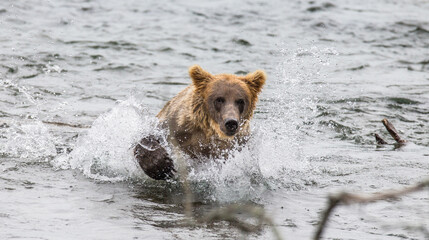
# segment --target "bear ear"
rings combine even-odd
[[[266,75],[264,71],[260,70],[257,70],[257,71],[247,74],[244,78],[245,82],[247,83],[253,94],[257,95],[261,92],[262,88],[265,83],[266,79]]]
[[[208,82],[212,79],[212,74],[204,70],[198,65],[194,65],[189,68],[189,74],[192,80],[194,85],[197,89],[198,91],[204,89],[204,88]]]

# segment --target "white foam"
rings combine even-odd
[[[144,134],[148,134],[153,130],[157,120],[145,113],[145,109],[139,104],[135,98],[132,97],[118,104],[113,109],[97,118],[86,134],[80,135],[72,152],[58,157],[53,161],[54,167],[65,169],[69,168],[74,169],[79,169],[87,176],[98,180],[113,181],[135,178],[140,178],[145,175],[137,165],[132,152],[132,147]]]
[[[15,121],[10,123],[8,128],[0,128],[0,134],[4,137],[1,139],[2,145],[0,152],[10,157],[13,157],[27,159],[31,159],[35,161],[48,161],[49,159],[57,154],[54,139],[49,132],[45,125],[39,121],[36,121],[21,123]]]

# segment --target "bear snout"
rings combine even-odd
[[[238,128],[238,121],[234,119],[226,119],[224,124],[227,131],[226,134],[230,136],[234,135],[236,132]]]

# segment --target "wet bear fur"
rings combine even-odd
[[[200,161],[212,158],[227,157],[228,152],[237,144],[241,145],[245,143],[250,131],[250,120],[253,115],[259,95],[266,80],[264,71],[258,70],[245,76],[239,76],[231,74],[220,74],[214,75],[204,70],[198,64],[189,68],[189,74],[193,83],[187,87],[169,101],[157,115],[161,127],[168,130],[168,136],[167,141],[175,146],[192,158]],[[140,165],[147,175],[155,179],[163,179],[170,178],[174,171],[173,162],[161,144],[161,137],[152,135],[144,138],[135,147],[134,154]]]

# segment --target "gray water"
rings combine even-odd
[[[153,132],[154,117],[167,101],[190,83],[186,68],[197,63],[210,72],[242,74],[264,68],[268,76],[252,125],[253,137],[248,146],[221,165],[215,164],[193,169],[188,176],[193,194],[195,215],[203,216],[211,210],[234,203],[245,203],[263,207],[284,239],[311,239],[329,194],[344,190],[354,192],[374,192],[405,187],[427,178],[429,173],[429,3],[425,1],[386,0],[376,1],[218,1],[203,2],[199,1],[44,1],[40,0],[14,1],[3,0],[0,6],[0,239],[234,239],[242,237],[252,239],[274,239],[270,227],[266,226],[258,233],[247,235],[224,222],[195,226],[184,225],[184,191],[178,181],[160,182],[148,179],[133,160],[131,146],[142,136]],[[334,213],[324,236],[328,239],[428,239],[429,217],[429,193],[424,191],[405,196],[398,200],[338,208]],[[387,117],[410,143],[397,149],[379,121]],[[391,144],[378,148],[373,137],[377,132]]]

